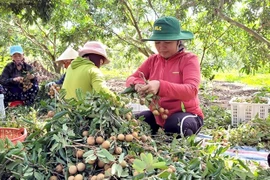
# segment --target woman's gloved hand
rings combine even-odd
[[[52,87],[50,86],[57,84],[54,82],[50,82],[46,84],[45,87]]]

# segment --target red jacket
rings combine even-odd
[[[182,112],[181,102],[183,104],[186,111],[187,112],[198,115],[203,118],[203,113],[199,105],[198,90],[199,90],[200,78],[201,78],[199,61],[197,56],[189,52],[182,51],[172,56],[166,60],[158,54],[155,54],[151,56],[139,67],[137,71],[127,78],[126,85],[128,88],[131,84],[135,84],[139,83],[144,84],[143,80],[140,76],[138,72],[143,72],[146,79],[149,80],[160,80],[160,88],[158,94],[160,98],[159,102],[159,106],[169,110],[169,115],[170,115],[176,112]],[[163,127],[166,120],[162,120],[161,116],[156,116],[156,123]]]

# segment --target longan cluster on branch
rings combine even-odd
[[[33,74],[30,72],[25,72],[22,79],[20,81],[21,86],[23,90],[23,92],[25,92],[30,89],[32,88],[33,84],[31,81],[31,77],[33,77]]]
[[[159,106],[158,102],[159,96],[157,95],[151,94],[147,94],[145,97],[139,96],[139,102],[142,106],[143,105],[151,106],[152,112],[154,115],[155,116],[161,116],[161,118],[165,120],[166,119],[167,119],[169,114],[169,110],[164,108],[160,106]]]
[[[54,98],[56,94],[57,92],[58,94],[61,89],[62,88],[58,85],[56,84],[52,84],[54,85],[50,86],[49,91],[47,94],[51,97],[49,98]]]

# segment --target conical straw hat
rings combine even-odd
[[[68,47],[60,56],[56,61],[70,60],[74,59],[78,57],[78,52],[72,48],[70,47]]]

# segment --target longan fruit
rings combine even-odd
[[[81,174],[77,174],[74,179],[75,180],[83,180],[83,176]]]
[[[89,135],[89,132],[87,131],[83,131],[82,135],[85,137]]]
[[[76,166],[78,171],[80,172],[84,171],[86,166],[85,165],[85,164],[81,162],[76,165],[78,166]],[[75,175],[75,177],[76,177],[76,176]]]
[[[117,137],[118,140],[123,141],[125,139],[125,135],[121,134],[120,133]]]
[[[72,175],[77,173],[77,167],[75,165],[71,165],[69,168],[69,173]]]
[[[87,144],[90,145],[94,145],[95,143],[95,138],[93,136],[89,136],[87,139]]]
[[[104,174],[100,173],[97,175],[97,180],[103,180],[105,176]]]
[[[146,99],[143,98],[139,99],[140,106],[141,105],[145,105],[145,100]]]
[[[125,140],[128,142],[131,142],[133,140],[133,136],[130,134],[129,134],[125,136]]]
[[[96,138],[96,143],[98,144],[102,144],[104,141],[103,137],[99,136]]]
[[[48,111],[47,117],[48,115],[48,117],[52,117],[56,114],[55,113],[54,111]]]
[[[68,180],[74,180],[75,177],[74,176],[70,176],[69,175]]]
[[[128,119],[126,120],[131,120],[132,117],[131,114],[128,113],[124,116]]]
[[[97,176],[95,175],[91,177],[90,180],[97,180]]]
[[[90,160],[89,159],[88,164],[92,164],[91,165],[95,163],[96,162],[96,158],[95,160]]]
[[[109,139],[113,141],[117,139],[116,138],[115,136],[111,136]]]
[[[173,170],[170,168],[169,167],[166,171],[170,173],[173,173]]]
[[[58,164],[55,169],[56,172],[61,173],[62,173],[63,169],[63,165],[62,164]]]
[[[135,159],[134,158],[130,158],[129,160],[128,158],[128,163],[130,164],[134,164],[133,163]]]
[[[142,135],[141,138],[142,142],[146,142],[148,138],[147,137],[146,135]]]
[[[138,121],[136,119],[132,119],[132,122],[136,125],[138,125]]]
[[[167,108],[166,110],[165,108],[164,113],[168,115],[169,114],[169,110]]]
[[[159,110],[153,110],[152,112],[154,116],[159,116],[161,114],[157,111]]]
[[[104,168],[105,164],[103,161],[99,160],[98,161],[98,167],[102,168],[103,166]]]
[[[52,176],[48,179],[51,180],[57,180],[58,179],[57,176]]]
[[[109,169],[110,167],[111,169],[111,165],[110,164],[106,164],[105,163],[104,168],[105,171]]]
[[[139,138],[138,133],[134,131],[133,133],[132,131],[132,136],[137,139]]]
[[[119,164],[124,168],[127,166],[127,162],[124,160]]]
[[[164,118],[164,120],[168,118],[168,115],[164,114],[160,117],[162,117],[163,120]]]
[[[82,158],[84,153],[84,150],[78,149],[76,152],[76,157],[78,158]]]
[[[176,170],[175,166],[171,165],[170,164],[169,168],[172,169],[173,172],[177,171]]]
[[[159,111],[161,114],[164,113],[165,109],[164,111],[164,108],[160,107],[159,110]]]
[[[101,146],[103,147],[101,148],[108,149],[110,148],[110,142],[106,140],[106,141],[103,142]]]
[[[122,152],[122,148],[120,147],[116,147],[114,152],[116,153],[114,154],[120,155]]]

